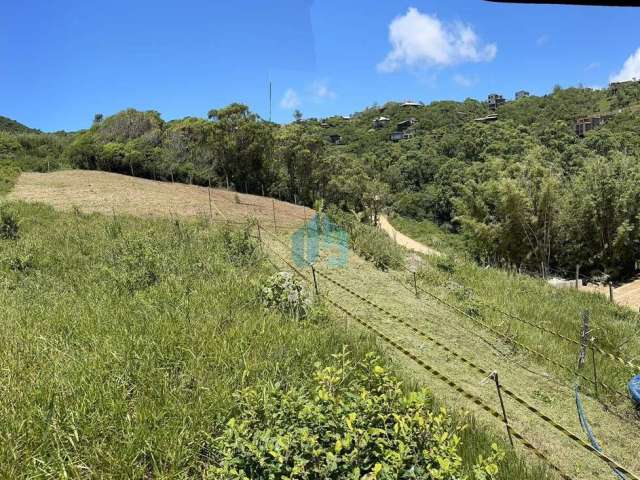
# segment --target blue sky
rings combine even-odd
[[[158,110],[166,120],[192,115],[204,116],[208,110],[235,101],[244,102],[266,119],[269,115],[268,82],[273,84],[272,119],[279,122],[291,121],[293,108],[299,108],[307,118],[352,113],[376,102],[411,99],[427,102],[443,99],[483,98],[493,90],[511,98],[519,88],[543,95],[556,85],[605,86],[612,77],[640,76],[640,9],[538,5],[505,5],[476,0],[383,1],[285,0],[237,0],[225,3],[208,0],[149,0],[94,2],[75,0],[4,0],[0,22],[0,114],[46,131],[88,128],[95,113],[112,114],[127,107]]]

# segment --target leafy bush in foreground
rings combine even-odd
[[[19,223],[16,215],[12,212],[3,208],[0,212],[0,239],[11,240],[15,240],[18,238],[19,230]]]
[[[261,290],[261,299],[264,306],[270,308],[275,308],[298,319],[305,318],[310,312],[312,305],[312,298],[308,290],[297,280],[293,276],[290,272],[277,272],[266,280]]]
[[[380,359],[373,354],[367,355],[366,359],[355,364],[349,361],[348,354],[335,355],[334,365],[322,368],[318,365],[314,378],[315,387],[302,387],[286,391],[277,384],[263,390],[247,389],[237,395],[238,416],[231,419],[222,434],[214,440],[212,465],[206,472],[209,479],[259,479],[282,478],[318,479],[443,479],[458,480],[467,478],[462,472],[462,459],[459,452],[461,427],[456,427],[444,408],[436,413],[432,411],[430,394],[426,391],[405,393],[397,380],[380,365]],[[490,458],[479,458],[473,468],[473,479],[480,480],[495,478],[503,453],[493,444]]]
[[[163,257],[151,240],[141,235],[134,235],[115,242],[108,257],[108,272],[120,291],[132,294],[137,291],[145,289],[158,283],[163,264],[167,264],[167,259]]]
[[[259,249],[257,244],[250,232],[251,224],[247,224],[241,229],[233,229],[228,226],[222,228],[222,240],[227,258],[230,263],[239,266],[247,265],[255,262],[259,255]]]

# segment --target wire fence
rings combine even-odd
[[[376,309],[395,322],[400,324],[442,349],[457,360],[485,376],[491,373],[488,370],[473,362],[434,338],[398,316],[393,314],[374,302],[368,299],[351,288],[339,282],[326,273],[316,268],[311,263],[307,262],[308,266],[321,277],[350,294],[362,302]],[[598,450],[565,427],[547,415],[509,388],[502,385],[502,390],[506,395],[579,446],[593,454],[613,469],[625,474],[630,478],[638,480],[638,477],[617,462]],[[560,368],[566,369],[580,379],[600,385],[613,393],[626,397],[626,395],[599,381],[586,377],[579,372],[560,363],[511,338],[507,339],[511,342],[515,342],[518,346],[531,353],[541,357]],[[502,338],[506,338],[505,335],[443,299],[416,284],[416,289],[434,298],[458,313],[468,318]],[[392,345],[406,355],[416,357],[411,352],[386,336],[381,332],[352,314],[349,315],[355,319]],[[268,246],[268,248],[297,273],[306,280],[306,276],[273,249]],[[325,294],[322,295],[329,303],[344,312],[348,311]],[[430,367],[426,368],[437,377],[446,382],[451,380]],[[270,236],[286,248],[289,247],[281,240],[269,232]]]
[[[503,423],[509,430],[512,436],[518,440],[526,448],[531,451],[544,462],[564,480],[575,480],[558,467],[539,449],[532,444],[519,432],[508,423],[499,412],[491,407],[479,397],[469,392],[463,388],[454,381],[431,366],[404,347],[397,341],[389,337],[369,323],[365,321],[325,294],[322,294],[323,298],[331,305],[361,325],[388,344],[415,362],[432,375],[449,386],[489,414]],[[309,279],[299,270],[274,250],[268,247],[273,254],[274,254],[305,281],[309,283]],[[279,267],[272,262],[275,268]]]

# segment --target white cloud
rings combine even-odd
[[[591,71],[599,68],[600,67],[600,63],[596,62],[593,62],[591,63],[585,67],[585,71]]]
[[[280,107],[284,109],[294,110],[300,107],[301,103],[300,99],[296,91],[290,88],[285,91],[285,92],[280,102]]]
[[[610,75],[610,82],[617,82],[629,80],[634,79],[632,78],[640,79],[640,47],[632,55],[627,58],[623,65],[622,69],[617,73]]]
[[[550,36],[546,34],[543,34],[536,39],[536,43],[538,46],[542,46],[547,44],[550,40]]]
[[[477,62],[490,61],[496,56],[497,50],[495,43],[482,45],[471,26],[458,22],[447,24],[442,22],[434,15],[423,14],[412,6],[405,15],[396,17],[389,25],[389,40],[393,48],[377,67],[380,72],[392,72],[404,67],[415,68],[435,66],[446,66],[466,62]]]
[[[478,83],[478,79],[474,77],[475,78],[470,78],[460,74],[457,74],[453,76],[453,81],[457,84],[462,87],[470,87]]]
[[[327,100],[332,100],[336,98],[336,93],[330,89],[328,85],[326,80],[317,80],[312,83],[309,88],[309,93],[312,100],[318,103]]]

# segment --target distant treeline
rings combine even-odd
[[[371,107],[348,118],[300,119],[284,126],[264,121],[241,103],[209,111],[208,118],[188,118],[165,122],[158,112],[127,110],[106,118],[97,114],[90,129],[73,134],[43,134],[28,132],[0,132],[0,158],[12,159],[19,168],[43,170],[64,166],[111,171],[161,180],[234,188],[239,191],[269,195],[309,205],[320,198],[346,211],[367,212],[385,206],[402,215],[434,220],[447,229],[464,234],[471,252],[479,261],[532,268],[550,267],[571,270],[580,263],[583,272],[604,271],[615,276],[631,274],[640,255],[640,117],[633,107],[640,101],[640,85],[631,85],[614,92],[578,88],[556,89],[545,97],[527,97],[498,107],[498,121],[487,124],[473,121],[489,113],[486,106],[477,100],[435,102],[425,107],[395,103]],[[579,139],[573,129],[573,119],[602,112],[618,112],[609,122]],[[413,118],[409,138],[395,143],[389,138],[400,122]],[[373,124],[382,115],[388,122]]]

